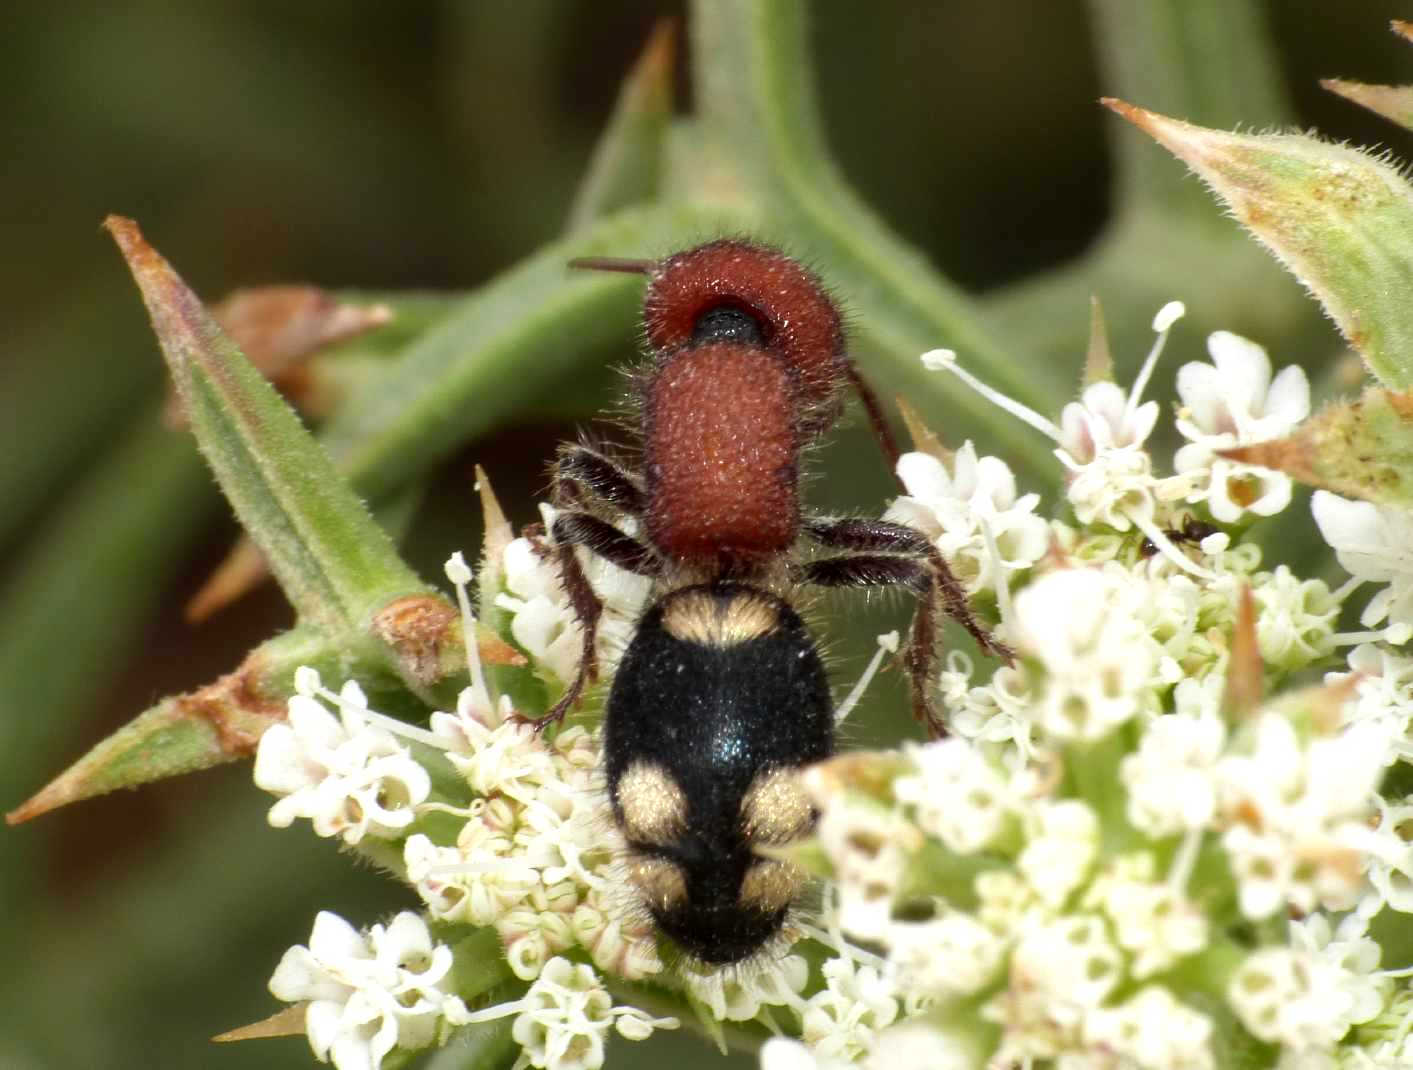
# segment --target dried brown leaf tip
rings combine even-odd
[[[313,285],[280,285],[237,290],[210,309],[214,319],[242,352],[301,412],[316,414],[321,407],[317,379],[307,365],[308,358],[323,349],[383,326],[393,319],[393,310],[385,304],[361,305],[343,302],[327,291]],[[178,397],[170,393],[164,411],[164,420],[175,429],[186,425]]]
[[[484,469],[479,464],[475,468],[475,485],[481,505],[483,521],[483,582],[497,586],[500,582],[504,552],[515,537],[513,529],[507,518]]]
[[[1113,361],[1109,343],[1107,328],[1100,301],[1097,295],[1091,295],[1091,308],[1090,331],[1083,376],[1083,382],[1085,386],[1100,382],[1113,381]]]
[[[1320,84],[1323,88],[1388,119],[1403,127],[1413,129],[1413,87],[1377,85],[1339,79],[1321,79]]]
[[[264,582],[270,575],[268,566],[258,547],[246,536],[242,536],[186,605],[184,610],[187,621],[194,624],[203,622]]]
[[[1243,586],[1239,599],[1236,619],[1232,635],[1224,699],[1224,706],[1229,715],[1238,719],[1249,716],[1261,705],[1264,689],[1264,667],[1259,646],[1255,600],[1250,586]]]
[[[403,668],[413,679],[424,686],[430,686],[461,670],[466,665],[460,617],[457,609],[436,595],[412,595],[396,599],[375,615],[372,624],[373,633],[394,652]],[[484,664],[522,666],[527,663],[525,657],[513,647],[485,628],[477,627],[477,646],[480,658]]]
[[[219,1034],[211,1038],[213,1042],[222,1043],[272,1038],[305,1034],[307,1005],[302,1003],[289,1006],[263,1020]]]
[[[1283,472],[1304,483],[1349,497],[1413,509],[1413,391],[1390,391],[1371,386],[1358,400],[1328,405],[1285,438],[1221,451],[1226,458]]]
[[[1370,110],[1408,129],[1413,129],[1413,86],[1397,86],[1375,85],[1333,78],[1320,80],[1323,88]],[[1395,18],[1390,25],[1393,32],[1408,41],[1413,41],[1413,24]]]
[[[920,413],[907,399],[899,396],[895,401],[911,441],[914,450],[930,455],[948,465],[953,463],[955,452],[944,445],[940,437],[927,426]]]

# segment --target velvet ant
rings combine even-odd
[[[655,581],[655,597],[622,657],[607,699],[604,733],[606,776],[614,814],[629,846],[628,876],[660,928],[683,952],[709,963],[737,962],[755,953],[780,929],[804,879],[797,867],[756,851],[806,836],[816,816],[797,779],[798,770],[834,752],[834,706],[817,645],[790,600],[798,587],[906,587],[919,596],[906,655],[915,712],[934,737],[946,732],[927,695],[935,658],[937,606],[962,624],[989,653],[1009,655],[973,615],[963,590],[930,540],[910,527],[878,520],[807,516],[799,495],[801,452],[835,423],[850,388],[860,397],[890,462],[898,453],[877,401],[847,356],[842,316],[818,278],[795,259],[755,242],[725,238],[656,261],[597,258],[574,262],[576,267],[641,273],[648,277],[643,319],[650,359],[633,383],[641,425],[641,464],[634,470],[586,443],[563,446],[554,467],[551,548],[584,636],[579,673],[539,724],[561,720],[595,673],[595,635],[602,608],[575,555],[577,546]],[[819,558],[795,554],[802,537],[836,554]],[[624,517],[633,517],[639,537],[622,530]]]

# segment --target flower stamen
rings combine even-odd
[[[971,374],[958,363],[955,351],[948,349],[936,349],[924,353],[920,358],[925,368],[935,371],[940,370],[950,372],[981,396],[1057,442],[1061,441],[1061,430],[1055,423],[1022,403],[1003,394]]]
[[[881,665],[885,653],[896,654],[899,648],[899,632],[893,631],[877,637],[877,649],[863,673],[852,689],[836,709],[834,718],[836,726],[844,721],[856,707]]]
[[[493,702],[483,673],[476,636],[476,620],[471,610],[467,589],[473,575],[461,552],[457,551],[449,558],[444,567],[445,574],[456,590],[457,600],[460,613],[465,653],[471,688],[475,700],[482,708],[493,709]]]

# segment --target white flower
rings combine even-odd
[[[897,1018],[899,1007],[896,989],[871,966],[858,966],[846,956],[827,959],[821,968],[827,987],[809,998],[801,1012],[803,1040],[823,1056],[855,1060],[868,1050],[875,1034]]]
[[[972,686],[973,665],[964,652],[953,650],[948,653],[943,670],[939,675],[939,697],[947,713],[947,724],[957,736],[976,742],[1012,744],[1023,765],[1030,760],[1034,752],[1031,719],[1027,712],[1032,699],[1025,674],[1019,667],[1003,666],[997,667],[985,685]]]
[[[1228,1001],[1240,1021],[1253,1035],[1268,1042],[1281,1044],[1297,1051],[1333,1047],[1349,1029],[1363,1005],[1352,972],[1339,962],[1307,950],[1292,948],[1265,948],[1252,953],[1235,972],[1228,988]]]
[[[1146,583],[1125,574],[1090,568],[1059,569],[1034,581],[1020,592],[1015,601],[1018,646],[1039,658],[1047,673],[1040,702],[1033,713],[1042,729],[1059,740],[1095,741],[1136,714],[1143,707],[1156,667],[1155,648],[1139,616],[1149,594]]]
[[[1122,953],[1107,939],[1105,922],[1096,915],[1068,915],[1032,928],[1023,934],[1010,958],[1010,986],[983,1009],[984,1018],[1002,1023],[1005,1033],[1001,1056],[1017,1061],[1027,1056],[1049,1057],[1077,1045],[1086,1016],[1102,1005],[1124,974]]]
[[[1340,606],[1324,582],[1317,579],[1299,580],[1286,565],[1280,565],[1272,572],[1259,575],[1253,589],[1253,596],[1258,609],[1257,628],[1258,643],[1263,662],[1269,666],[1291,670],[1305,667],[1328,655],[1333,650],[1333,637]]]
[[[1035,890],[1041,901],[1056,910],[1085,879],[1098,853],[1100,828],[1098,818],[1089,806],[1077,799],[1044,800],[1036,805],[1030,817],[1029,840],[1017,860],[1017,869]]]
[[[1413,741],[1410,737],[1410,721],[1413,717],[1413,659],[1399,656],[1375,644],[1365,643],[1353,648],[1348,657],[1349,673],[1330,673],[1325,676],[1326,684],[1335,684],[1353,678],[1354,696],[1342,709],[1345,724],[1369,724],[1389,738],[1390,744],[1385,760],[1390,763],[1397,760],[1413,761]]]
[[[553,885],[571,879],[584,887],[602,884],[602,879],[594,871],[597,866],[608,861],[614,841],[605,834],[612,826],[606,798],[586,792],[559,790],[552,786],[541,791],[524,809],[520,826],[514,834],[514,841],[523,857],[537,866],[546,885]]]
[[[1367,935],[1368,919],[1357,912],[1346,915],[1335,928],[1325,914],[1314,913],[1301,920],[1292,921],[1288,932],[1292,948],[1317,956],[1322,962],[1334,964],[1347,972],[1342,986],[1353,1002],[1347,1016],[1351,1024],[1361,1024],[1372,1020],[1383,1010],[1386,998],[1393,986],[1392,979],[1378,973],[1382,951],[1380,945]]]
[[[1137,751],[1123,758],[1119,771],[1128,795],[1127,815],[1135,827],[1156,838],[1207,826],[1214,818],[1217,805],[1217,783],[1214,770],[1223,748],[1226,727],[1220,718],[1212,714],[1195,716],[1179,712],[1152,720],[1145,729]],[[1176,689],[1181,697],[1203,690],[1195,681],[1183,680]],[[1214,675],[1211,679],[1220,688],[1221,677]]]
[[[800,995],[809,977],[808,964],[801,956],[790,954],[775,960],[760,958],[725,969],[685,963],[678,970],[691,998],[703,1005],[718,1022],[751,1020],[757,1018],[765,1007],[801,1004]]]
[[[413,882],[433,916],[440,920],[482,925],[494,924],[526,899],[538,881],[538,875],[528,862],[516,856],[516,848],[511,839],[478,817],[469,820],[461,827],[455,847],[438,847],[422,834],[410,836],[403,848],[408,880]]]
[[[832,862],[839,895],[839,923],[844,932],[862,940],[877,940],[885,933],[891,920],[892,902],[910,853],[923,845],[921,832],[901,815],[869,799],[844,792],[833,793],[815,770],[807,770],[801,781],[822,811],[815,832],[821,847]]]
[[[1124,1003],[1112,1008],[1100,1008],[1086,1018],[1084,1032],[1086,1043],[1125,1057],[1144,1070],[1208,1070],[1216,1066],[1211,1047],[1213,1023],[1207,1016],[1182,1004],[1165,987],[1150,985]]]
[[[827,1056],[798,1041],[778,1036],[770,1038],[762,1045],[760,1053],[760,1070],[846,1070],[850,1067],[862,1067],[866,1070],[981,1070],[986,1061],[982,1043],[975,1036],[956,1030],[948,1030],[920,1021],[904,1021],[880,1032],[875,1039],[873,1048],[859,1063]]]
[[[1142,446],[1153,430],[1159,413],[1159,405],[1155,400],[1133,405],[1130,398],[1112,381],[1100,381],[1085,388],[1079,401],[1068,403],[1061,412],[1059,446],[1077,466],[1089,465],[1107,451],[1135,449]]]
[[[1350,909],[1362,889],[1359,860],[1372,838],[1367,825],[1387,743],[1379,732],[1354,728],[1333,737],[1316,737],[1303,744],[1290,719],[1275,711],[1261,714],[1240,742],[1242,749],[1223,757],[1218,765],[1219,794],[1228,825],[1222,842],[1239,885],[1241,911],[1251,919],[1266,917],[1287,904],[1305,913],[1317,907]]]
[[[1014,475],[1001,459],[988,456],[978,458],[973,444],[968,440],[956,453],[950,473],[943,462],[930,454],[911,452],[900,457],[896,470],[908,493],[892,503],[884,518],[916,527],[933,540],[968,593],[998,589],[1012,574],[1030,567],[1047,551],[1049,526],[1034,511],[1040,497],[1033,493],[1018,497]]]
[[[283,797],[270,809],[268,821],[274,827],[287,827],[297,818],[309,818],[319,836],[339,836],[348,844],[358,844],[364,836],[393,837],[409,826],[431,790],[429,776],[391,732],[368,722],[366,702],[356,684],[350,681],[340,694],[340,717],[336,718],[320,701],[307,694],[296,694],[288,700],[288,722],[270,727],[260,739],[253,773],[257,786]]]
[[[1404,1070],[1413,1064],[1413,987],[1405,986],[1393,994],[1376,1017],[1360,1026],[1358,1033],[1358,1044],[1341,1065],[1341,1070]]]
[[[502,554],[504,582],[507,592],[496,597],[496,605],[512,613],[510,630],[517,643],[531,655],[537,667],[546,668],[562,681],[572,680],[578,669],[582,646],[580,628],[552,558],[544,556],[528,538],[511,540]],[[578,556],[586,578],[605,607],[598,624],[596,650],[601,669],[611,670],[629,640],[652,585],[651,579],[617,567],[603,557],[583,552]],[[553,530],[554,509],[542,505],[545,531]],[[624,522],[626,532],[633,534],[633,523]]]
[[[1130,968],[1134,978],[1142,979],[1169,968],[1182,958],[1202,950],[1207,945],[1208,933],[1207,919],[1179,890],[1166,883],[1155,883],[1153,855],[1145,853],[1120,859],[1093,883],[1085,898],[1086,905],[1102,909],[1112,921],[1117,944],[1135,957]]]
[[[1054,915],[1042,901],[1032,885],[1007,868],[982,871],[975,879],[974,886],[978,901],[977,918],[992,932],[1008,940],[1017,938],[1023,933],[1049,920]]]
[[[1397,805],[1381,798],[1378,803],[1380,814],[1378,833],[1372,849],[1368,876],[1382,903],[1394,910],[1404,913],[1413,913],[1413,814],[1413,807],[1408,799]]]
[[[1125,532],[1138,521],[1152,521],[1155,485],[1150,457],[1142,447],[1154,427],[1159,408],[1155,401],[1133,406],[1120,388],[1112,382],[1099,382],[1086,387],[1079,401],[1068,403],[1061,412],[1059,447],[1055,455],[1069,471],[1067,496],[1081,525],[1100,524]]]
[[[892,785],[897,800],[916,807],[916,823],[923,832],[937,837],[955,852],[967,854],[981,850],[994,841],[1003,831],[1011,806],[1007,781],[972,745],[962,739],[946,739],[920,746],[907,747],[905,753],[912,759],[916,772],[898,777]]]
[[[658,1028],[677,1028],[679,1023],[673,1018],[656,1019],[633,1007],[613,1005],[611,996],[592,967],[558,957],[550,959],[523,999],[458,1016],[456,1023],[477,1023],[515,1015],[511,1036],[523,1047],[518,1066],[528,1065],[548,1070],[596,1070],[604,1064],[605,1042],[611,1028],[629,1040],[643,1040]]]
[[[640,980],[662,972],[663,964],[658,951],[655,928],[642,910],[627,909],[623,897],[610,890],[591,887],[587,892],[584,900],[576,906],[571,922],[576,941],[588,950],[596,965],[603,971],[630,980]]]
[[[977,1037],[959,1030],[950,1030],[920,1021],[905,1021],[881,1031],[874,1040],[873,1048],[859,1061],[836,1058],[811,1049],[799,1041],[777,1036],[767,1040],[760,1051],[760,1070],[842,1070],[860,1066],[867,1070],[980,1070],[985,1062],[984,1045]]]
[[[1128,394],[1109,381],[1087,386],[1080,400],[1064,407],[1059,425],[981,382],[958,365],[954,351],[937,349],[921,355],[925,368],[951,372],[984,397],[1052,439],[1057,445],[1056,456],[1068,471],[1067,497],[1082,525],[1101,523],[1122,532],[1136,526],[1178,567],[1195,575],[1208,575],[1174,547],[1154,521],[1155,506],[1161,491],[1166,496],[1165,482],[1153,478],[1151,460],[1143,446],[1154,427],[1159,411],[1157,403],[1140,401],[1172,326],[1186,312],[1180,302],[1169,302],[1152,321],[1157,338]]]
[[[1362,613],[1361,621],[1367,628],[1387,619],[1394,623],[1413,624],[1413,513],[1393,507],[1346,499],[1322,490],[1312,496],[1312,512],[1324,539],[1335,551],[1339,564],[1360,581],[1390,584],[1371,600]]]
[[[776,1036],[765,1041],[760,1050],[760,1070],[845,1070],[851,1065],[848,1061],[825,1057],[812,1051],[801,1042],[781,1036]]]
[[[962,1027],[943,1027],[931,1022],[911,1020],[901,1022],[881,1031],[874,1040],[873,1047],[862,1063],[867,1070],[981,1070],[986,1058],[986,1041],[974,1031]]]
[[[306,1027],[311,1046],[319,1061],[332,1061],[339,1070],[375,1070],[393,1048],[418,1049],[438,1041],[445,1022],[465,1011],[460,1001],[446,990],[453,955],[448,947],[434,944],[425,923],[414,913],[400,913],[388,926],[374,925],[363,935],[334,913],[322,912],[316,918],[308,946],[295,946],[286,952],[270,981],[270,992],[285,1002],[307,1002]]]
[[[1206,501],[1215,519],[1223,523],[1236,522],[1246,511],[1265,516],[1282,510],[1291,500],[1291,479],[1283,473],[1230,461],[1217,456],[1219,450],[1285,437],[1310,413],[1309,384],[1301,367],[1288,365],[1272,381],[1270,360],[1262,347],[1230,332],[1218,331],[1209,336],[1208,348],[1213,364],[1188,363],[1179,370],[1176,387],[1183,403],[1176,426],[1189,441],[1175,456],[1175,469],[1190,482],[1189,502]]]
[[[1371,840],[1366,824],[1387,743],[1377,731],[1348,730],[1335,737],[1317,737],[1303,745],[1288,717],[1269,711],[1259,716],[1242,742],[1243,750],[1225,756],[1218,765],[1221,805],[1230,825],[1222,840],[1239,885],[1242,912],[1252,919],[1268,916],[1287,903],[1305,913],[1317,907],[1349,909],[1360,892],[1358,857]]]
[[[566,880],[554,885],[535,885],[525,902],[507,912],[495,925],[506,951],[507,963],[516,976],[524,980],[535,980],[552,957],[572,947],[576,941],[574,915],[581,901],[581,889],[572,881]]]
[[[893,922],[883,942],[889,947],[889,961],[898,970],[898,989],[930,997],[951,997],[974,994],[988,984],[1000,969],[1007,947],[1006,941],[973,917],[960,911],[948,911],[939,917],[925,922]]]

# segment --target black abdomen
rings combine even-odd
[[[832,753],[832,704],[819,655],[800,618],[789,605],[765,591],[735,582],[678,589],[646,613],[619,667],[608,700],[604,744],[608,783],[615,815],[630,846],[629,873],[663,931],[687,952],[710,963],[733,962],[749,956],[778,930],[803,878],[794,866],[758,856],[752,847],[787,843],[807,833],[815,816],[794,775],[798,768]]]

